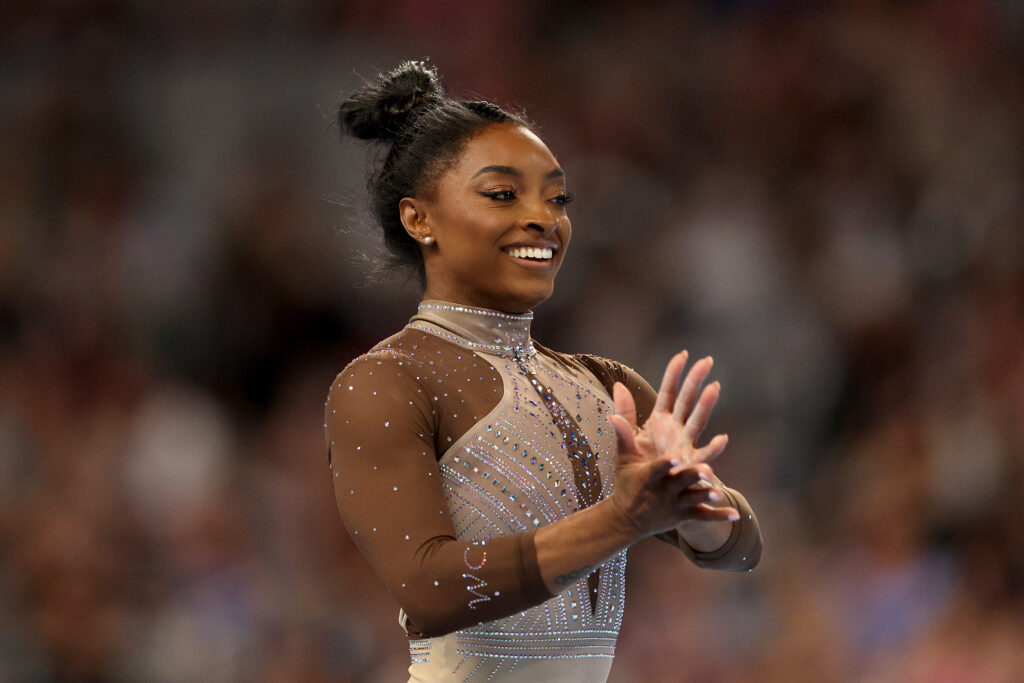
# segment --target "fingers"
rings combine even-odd
[[[678,491],[701,482],[714,482],[714,476],[711,467],[702,463],[677,463],[666,473],[670,479],[670,486]]]
[[[707,465],[699,465],[686,468],[665,494],[675,497],[675,509],[682,521],[735,521],[739,519],[738,511],[729,505],[725,493],[715,485],[707,482],[714,480]],[[693,480],[699,471],[700,477],[696,482],[677,490],[674,486]],[[719,507],[723,502],[727,504],[723,507]]]
[[[708,487],[691,487],[684,490],[678,494],[677,500],[677,504],[686,507],[695,508],[703,504],[713,508],[715,503],[719,503],[725,499],[724,495],[716,488]]]
[[[674,464],[668,474],[673,477],[685,477],[694,481],[698,479],[707,482],[715,482],[716,479],[711,468],[707,463],[718,457],[727,447],[729,439],[728,435],[720,434],[712,438],[708,444],[701,448],[695,449],[687,459],[674,458],[670,461]]]
[[[684,350],[670,359],[665,371],[654,409],[655,410],[669,411],[674,402],[679,381],[688,358],[688,352]]]
[[[703,463],[711,462],[713,460],[724,451],[728,443],[728,436],[723,434],[714,436],[707,445],[694,451],[693,456],[693,461]]]
[[[633,430],[631,426],[626,419],[619,415],[612,415],[608,418],[615,430],[617,437],[617,451],[620,457],[627,454],[632,454],[636,452]]]
[[[737,521],[740,517],[739,511],[732,507],[715,507],[703,503],[691,508],[688,510],[689,521],[707,522],[718,521]]]
[[[696,403],[699,390],[711,371],[713,364],[713,359],[709,356],[696,362],[687,375],[673,408],[673,415],[680,423],[688,419]]]
[[[634,458],[627,458],[627,466],[619,470],[620,480],[612,497],[624,500],[627,509],[638,510],[642,518],[636,524],[640,530],[649,533],[686,524],[709,521],[734,521],[740,518],[738,511],[732,507],[716,507],[732,505],[728,495],[707,464],[701,463],[685,465],[669,457],[662,457],[640,463]],[[610,418],[620,437],[620,449],[625,453],[633,433],[623,416],[615,415]]]
[[[720,396],[720,383],[716,381],[704,388],[695,406],[684,424],[684,430],[690,439],[695,442],[706,427],[711,415],[712,411]]]
[[[622,382],[616,382],[613,387],[613,397],[616,414],[623,417],[634,430],[637,425],[637,420],[635,402],[632,395]]]

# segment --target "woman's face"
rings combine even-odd
[[[554,279],[570,241],[571,227],[566,211],[568,201],[564,173],[549,149],[532,131],[513,124],[496,124],[485,129],[468,142],[459,160],[439,180],[432,197],[402,200],[403,221],[414,237],[432,236],[431,243],[423,248],[427,283],[425,297],[515,313],[526,311],[547,299],[552,294]]]

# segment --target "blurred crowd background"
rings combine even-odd
[[[626,3],[270,0],[44,0],[0,5],[0,682],[404,681],[408,657],[394,602],[348,539],[334,506],[321,427],[325,391],[346,362],[404,324],[419,296],[401,277],[373,280],[379,242],[364,205],[366,149],[340,139],[332,116],[344,93],[403,59],[431,57],[452,90],[524,107],[569,174],[575,238],[554,297],[538,309],[533,335],[551,348],[612,356],[656,380],[674,350],[714,354],[724,396],[711,426],[732,436],[716,470],[758,509],[767,549],[753,574],[703,573],[669,547],[650,542],[631,550],[628,605],[611,681],[892,681],[1012,683],[1024,669],[1024,7],[1014,0],[844,3],[756,0]]]

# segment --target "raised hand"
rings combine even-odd
[[[735,521],[739,513],[731,507],[716,507],[712,505],[725,499],[724,495],[715,485],[716,479],[708,463],[725,449],[728,439],[726,435],[716,435],[703,447],[697,447],[696,442],[705,428],[719,396],[720,386],[717,381],[702,388],[713,364],[710,357],[699,360],[691,368],[679,389],[680,380],[687,361],[686,351],[671,358],[666,369],[655,406],[643,427],[638,427],[634,400],[625,386],[616,383],[614,390],[616,414],[610,417],[618,436],[618,465],[616,490],[612,497],[638,531],[649,535],[693,522],[710,521]]]

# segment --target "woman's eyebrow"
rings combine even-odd
[[[518,169],[514,167],[502,165],[490,165],[482,168],[475,173],[471,178],[475,178],[486,173],[499,173],[516,177],[522,177],[523,173]],[[545,175],[544,179],[547,180],[565,176],[565,171],[560,168],[556,168]]]
[[[519,177],[522,177],[522,172],[515,168],[510,166],[500,165],[490,165],[482,168],[471,177],[475,178],[483,174],[492,172]]]

